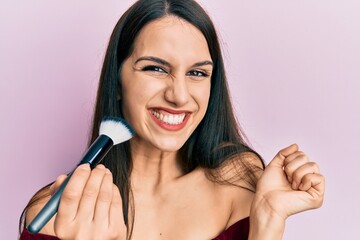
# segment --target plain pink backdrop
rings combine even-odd
[[[279,149],[295,142],[315,161],[319,163],[326,178],[327,191],[324,205],[320,210],[306,212],[289,218],[284,239],[300,240],[305,239],[354,239],[358,234],[358,224],[360,195],[359,190],[360,178],[358,172],[360,165],[357,155],[360,132],[360,1],[343,0],[295,1],[277,0],[260,2],[239,0],[235,1],[201,0],[213,19],[221,37],[232,96],[238,117],[252,144],[268,162]],[[19,216],[26,203],[36,190],[73,168],[86,148],[98,78],[106,45],[112,29],[119,17],[133,1],[83,1],[42,1],[38,0],[20,1],[2,1],[0,11],[0,157],[1,164],[0,185],[2,191],[0,199],[1,239],[16,239]]]

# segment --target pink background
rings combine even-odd
[[[300,214],[289,218],[284,239],[300,240],[305,239],[354,239],[358,234],[359,201],[360,167],[357,154],[360,132],[360,5],[358,0],[344,0],[292,1],[283,0],[263,1],[232,1],[202,0],[217,26],[221,36],[233,100],[240,121],[254,147],[269,161],[279,149],[295,142],[315,161],[319,163],[327,181],[326,201],[321,209]],[[0,16],[0,159],[1,163],[0,186],[2,190],[0,199],[1,239],[16,239],[18,218],[26,203],[36,190],[72,168],[78,161],[86,147],[95,94],[100,68],[108,38],[117,19],[133,1],[80,1],[42,1],[38,0],[20,1],[1,1]]]

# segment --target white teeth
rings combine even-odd
[[[161,113],[154,111],[152,111],[152,114],[158,119],[163,122],[167,124],[174,125],[181,124],[184,120],[186,114],[185,113],[179,114],[167,114],[165,115]]]
[[[169,118],[166,114],[166,116],[164,116],[162,120],[163,122],[170,123],[168,119]]]

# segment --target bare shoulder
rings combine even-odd
[[[217,191],[219,195],[223,196],[223,201],[230,203],[230,216],[227,225],[227,227],[244,218],[249,216],[252,202],[256,189],[257,182],[263,171],[263,162],[256,154],[248,152],[234,157],[223,163],[224,164],[210,173],[210,178],[215,178],[212,180],[218,183]]]
[[[46,203],[50,198],[49,188],[45,188],[34,195],[33,199],[37,199],[34,204],[33,204],[27,209],[25,217],[25,222],[27,226],[35,217],[40,211]],[[42,229],[39,233],[56,236],[55,235],[54,228],[54,216]]]
[[[249,190],[250,191],[255,191],[257,181],[261,175],[264,169],[263,161],[254,153],[249,152],[245,152],[232,157],[227,160],[219,167],[216,169],[210,171],[210,176],[221,182],[226,183],[231,185],[235,185]]]

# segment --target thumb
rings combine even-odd
[[[67,177],[67,175],[60,175],[56,180],[50,187],[49,190],[50,190],[50,194],[53,195],[63,182]]]
[[[293,144],[279,151],[275,157],[272,160],[269,164],[269,166],[278,167],[283,167],[285,158],[294,153],[298,151],[299,148],[297,144]]]

